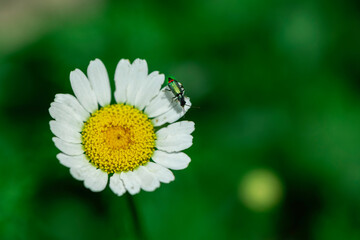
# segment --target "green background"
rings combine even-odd
[[[89,61],[99,57],[106,66],[112,81],[117,62],[122,58],[133,60],[137,58],[147,59],[150,71],[157,71],[175,76],[184,86],[194,106],[183,119],[195,121],[194,145],[185,152],[193,159],[187,169],[174,172],[176,180],[169,184],[163,184],[154,192],[142,192],[134,197],[143,231],[147,239],[326,239],[360,239],[360,6],[358,1],[281,1],[250,0],[138,1],[115,1],[85,0],[67,1],[14,0],[0,2],[0,239],[135,239],[138,229],[134,226],[126,197],[116,197],[108,187],[102,193],[94,193],[84,188],[82,183],[72,178],[67,168],[59,164],[55,156],[59,152],[51,140],[49,107],[56,93],[72,93],[68,74],[77,67],[85,72]],[[244,176],[256,169],[266,169],[277,179],[282,193],[274,204],[262,210],[251,208],[242,199],[241,188]],[[272,189],[266,179],[259,184],[265,189]]]

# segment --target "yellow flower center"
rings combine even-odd
[[[115,104],[104,107],[92,114],[92,115],[84,125],[82,133],[82,141],[86,155],[92,164],[101,169],[109,173],[122,172],[132,170],[141,165],[143,165],[149,161],[154,151],[156,137],[152,123],[146,115],[137,109],[131,106],[122,104]]]

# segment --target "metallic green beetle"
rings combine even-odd
[[[182,108],[186,105],[185,98],[184,96],[185,90],[181,83],[177,81],[171,77],[168,77],[168,87],[169,87],[171,91],[175,96],[174,98],[178,100],[179,101]]]

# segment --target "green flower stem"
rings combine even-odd
[[[136,205],[133,196],[128,193],[126,193],[126,195],[129,206],[133,220],[133,224],[136,237],[140,240],[144,240],[146,239],[142,228],[141,225],[138,212],[136,208]]]

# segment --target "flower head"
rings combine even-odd
[[[146,191],[152,191],[160,186],[160,182],[168,183],[174,180],[174,175],[169,169],[178,170],[186,168],[191,159],[181,151],[188,148],[192,145],[192,138],[191,134],[194,130],[194,123],[190,121],[175,122],[184,115],[191,105],[189,98],[185,97],[187,104],[183,109],[175,99],[172,93],[161,87],[164,81],[164,75],[156,71],[149,74],[147,64],[145,60],[136,59],[132,64],[127,60],[120,60],[117,66],[115,74],[115,103],[111,103],[111,91],[109,79],[105,66],[100,60],[96,59],[89,64],[86,75],[78,69],[70,72],[70,80],[75,96],[68,94],[57,94],[49,109],[50,114],[55,120],[50,120],[50,128],[55,136],[53,140],[56,146],[61,152],[57,156],[61,164],[69,168],[71,174],[75,179],[84,181],[84,186],[95,192],[102,191],[109,181],[110,189],[116,194],[120,196],[127,191],[131,194],[136,194],[142,189]],[[165,124],[169,125],[161,128]]]

